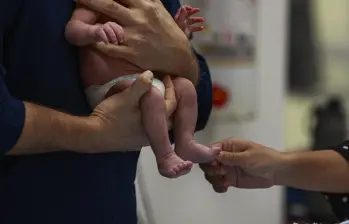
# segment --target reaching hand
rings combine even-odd
[[[124,42],[125,41],[123,28],[119,25],[114,22],[108,22],[106,23],[98,26],[94,26],[97,28],[93,31],[93,35],[96,40],[96,42],[100,42],[101,41],[105,43],[106,44],[113,43],[111,44],[117,45]]]
[[[202,17],[191,17],[194,15],[200,12],[200,8],[194,8],[190,6],[186,6],[179,8],[175,16],[175,20],[180,29],[183,31],[188,38],[191,36],[192,32],[196,32],[201,31],[205,28],[202,26],[192,26],[195,24],[204,22],[204,18]]]
[[[273,149],[242,139],[238,139],[230,138],[217,143],[213,146],[220,146],[223,152],[217,157],[217,161],[212,162],[209,164],[201,164],[200,167],[205,173],[205,177],[212,185],[215,191],[221,193],[226,191],[231,186],[239,188],[267,188],[273,186],[275,173],[281,162],[281,153]]]

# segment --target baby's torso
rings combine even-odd
[[[126,75],[138,73],[143,72],[140,68],[129,62],[125,60],[107,56],[97,50],[92,46],[81,47],[79,52],[80,56],[80,69],[84,85],[87,87],[91,85],[98,85],[106,83],[111,80],[118,77]],[[111,19],[105,16],[101,16],[98,20],[97,23],[103,24],[107,22],[111,21]]]

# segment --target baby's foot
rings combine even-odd
[[[165,156],[159,159],[161,160],[157,159],[159,172],[162,176],[170,178],[176,178],[180,176],[185,175],[190,172],[190,171],[192,167],[192,162],[183,160],[179,157],[172,151]]]
[[[190,162],[197,163],[206,163],[212,161],[221,151],[220,147],[209,147],[202,145],[193,140],[190,141],[185,143],[177,144],[175,144],[175,151],[182,159],[192,161]]]

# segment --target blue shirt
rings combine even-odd
[[[64,37],[65,26],[70,18],[75,5],[71,0],[1,0],[0,5],[0,36],[1,43],[0,53],[1,57],[0,98],[0,223],[22,224],[27,223],[44,224],[113,223],[136,224],[136,204],[134,183],[139,152],[114,153],[95,155],[85,155],[68,152],[51,153],[36,155],[13,157],[3,155],[14,146],[20,135],[23,127],[25,116],[25,110],[22,101],[27,101],[68,112],[75,115],[88,115],[91,111],[85,100],[78,71],[77,48],[67,43]],[[203,129],[209,117],[212,102],[210,74],[205,60],[197,54],[200,65],[200,82],[197,88],[199,108],[199,114],[197,124],[197,130]],[[178,0],[163,0],[164,5],[173,16],[180,6]]]

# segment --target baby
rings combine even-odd
[[[169,138],[167,121],[166,108],[164,97],[164,85],[161,80],[154,78],[151,90],[142,97],[140,101],[140,108],[142,116],[142,124],[146,133],[156,158],[159,173],[165,177],[174,178],[187,174],[192,169],[192,163],[203,163],[213,160],[220,152],[220,148],[210,148],[196,142],[193,138],[197,117],[197,99],[195,87],[189,80],[174,76],[173,81],[177,102],[177,108],[174,114],[174,130],[175,150],[173,151]],[[102,41],[107,44],[121,44],[125,42],[123,28],[114,21],[107,17],[78,5],[66,27],[65,34],[67,40],[72,43],[80,47],[80,70],[88,102],[93,109],[97,105],[105,98],[122,91],[129,87],[132,83],[144,70],[124,60],[110,57],[96,50],[91,44]],[[204,28],[200,26],[195,27],[191,25],[203,22],[203,18],[192,16],[201,10],[187,6],[179,9],[175,17],[175,21],[185,34],[189,37],[192,32],[200,31]]]

